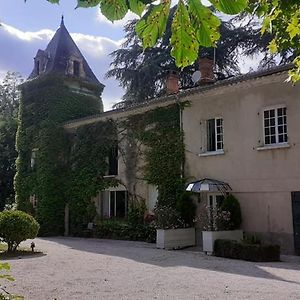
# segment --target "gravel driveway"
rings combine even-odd
[[[206,256],[200,252],[188,251],[168,251],[155,249],[153,244],[136,242],[105,240],[73,238],[45,238],[35,240],[37,248],[43,251],[45,255],[19,259],[9,260],[16,282],[10,283],[6,285],[9,290],[24,295],[27,300],[46,300],[50,299],[65,300],[79,299],[83,300],[96,299],[173,299],[273,299],[300,299],[300,260],[289,258],[289,262],[271,263],[254,263]],[[30,245],[30,241],[24,244]]]

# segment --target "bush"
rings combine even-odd
[[[133,225],[121,221],[113,220],[103,220],[97,223],[96,228],[94,232],[94,236],[99,238],[126,240],[140,241],[151,242],[155,242],[156,235],[156,231],[154,227],[150,224],[145,224]]]
[[[220,239],[215,241],[214,246],[214,255],[216,256],[228,258],[239,259],[256,262],[265,262],[280,261],[280,245],[271,245],[249,244],[244,242],[240,242],[232,240],[224,240]]]
[[[184,228],[184,222],[180,217],[180,215],[178,211],[174,208],[167,206],[159,206],[154,209],[154,213],[155,217],[154,222],[154,226],[158,229],[169,229]]]
[[[241,211],[239,201],[231,194],[225,198],[221,206],[221,210],[224,211],[229,212],[230,214],[230,220],[227,225],[227,230],[232,230],[239,229],[241,225],[242,219]]]
[[[39,230],[39,225],[37,221],[31,216],[21,211],[16,210],[14,211],[4,211],[0,213],[0,237],[2,241],[8,244],[8,252],[12,252],[16,251],[19,244],[27,239],[32,239],[36,237]]]
[[[190,197],[191,193],[185,191],[177,201],[176,204],[176,208],[185,224],[189,227],[191,227],[194,225],[194,221],[196,212],[196,206],[193,202],[192,198]]]
[[[137,204],[133,205],[132,203],[129,207],[128,214],[128,223],[133,226],[140,225],[144,223],[144,217],[146,209],[145,205]]]

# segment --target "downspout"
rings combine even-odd
[[[178,94],[178,92],[175,96],[176,101],[175,99],[177,106],[178,104],[179,110],[179,119],[180,131],[181,135],[182,143],[184,143],[183,126],[183,120],[182,122],[183,116],[183,107],[180,102]],[[181,163],[181,179],[185,178],[184,177],[185,158],[185,154],[184,152],[184,157]]]

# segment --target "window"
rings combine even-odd
[[[73,75],[79,77],[80,75],[80,62],[76,61],[73,61]]]
[[[38,76],[40,73],[40,61],[38,60],[36,60],[36,72]]]
[[[36,148],[32,150],[31,155],[30,165],[32,169],[34,168],[36,163],[37,153],[38,149]]]
[[[211,119],[207,120],[207,151],[214,151],[223,150],[223,119],[221,118],[214,118],[216,119]]]
[[[108,161],[109,168],[108,169],[108,175],[118,175],[118,146],[116,145],[117,146],[113,146],[110,151]]]
[[[224,195],[220,194],[208,194],[207,205],[208,207],[213,208],[219,208],[221,207],[223,203],[225,198]]]
[[[29,199],[30,203],[32,204],[33,208],[36,208],[37,206],[37,197],[35,195],[31,195]]]
[[[287,133],[287,122],[286,107],[280,107],[276,108],[268,109],[264,110],[264,141],[265,145],[278,144],[287,143],[288,138]]]
[[[110,191],[109,206],[109,216],[112,217],[119,218],[123,218],[127,216],[128,203],[127,202],[128,196],[126,191]]]

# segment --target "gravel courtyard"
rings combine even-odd
[[[43,251],[45,255],[19,259],[9,260],[12,268],[12,274],[17,281],[6,285],[9,291],[22,294],[29,300],[67,300],[80,299],[84,300],[95,299],[183,299],[187,300],[196,299],[300,299],[300,260],[292,257],[283,259],[289,262],[271,263],[255,263],[210,257],[195,251],[168,251],[156,249],[153,244],[134,242],[91,239],[71,238],[35,239],[37,248]],[[24,244],[30,245],[30,241]]]

